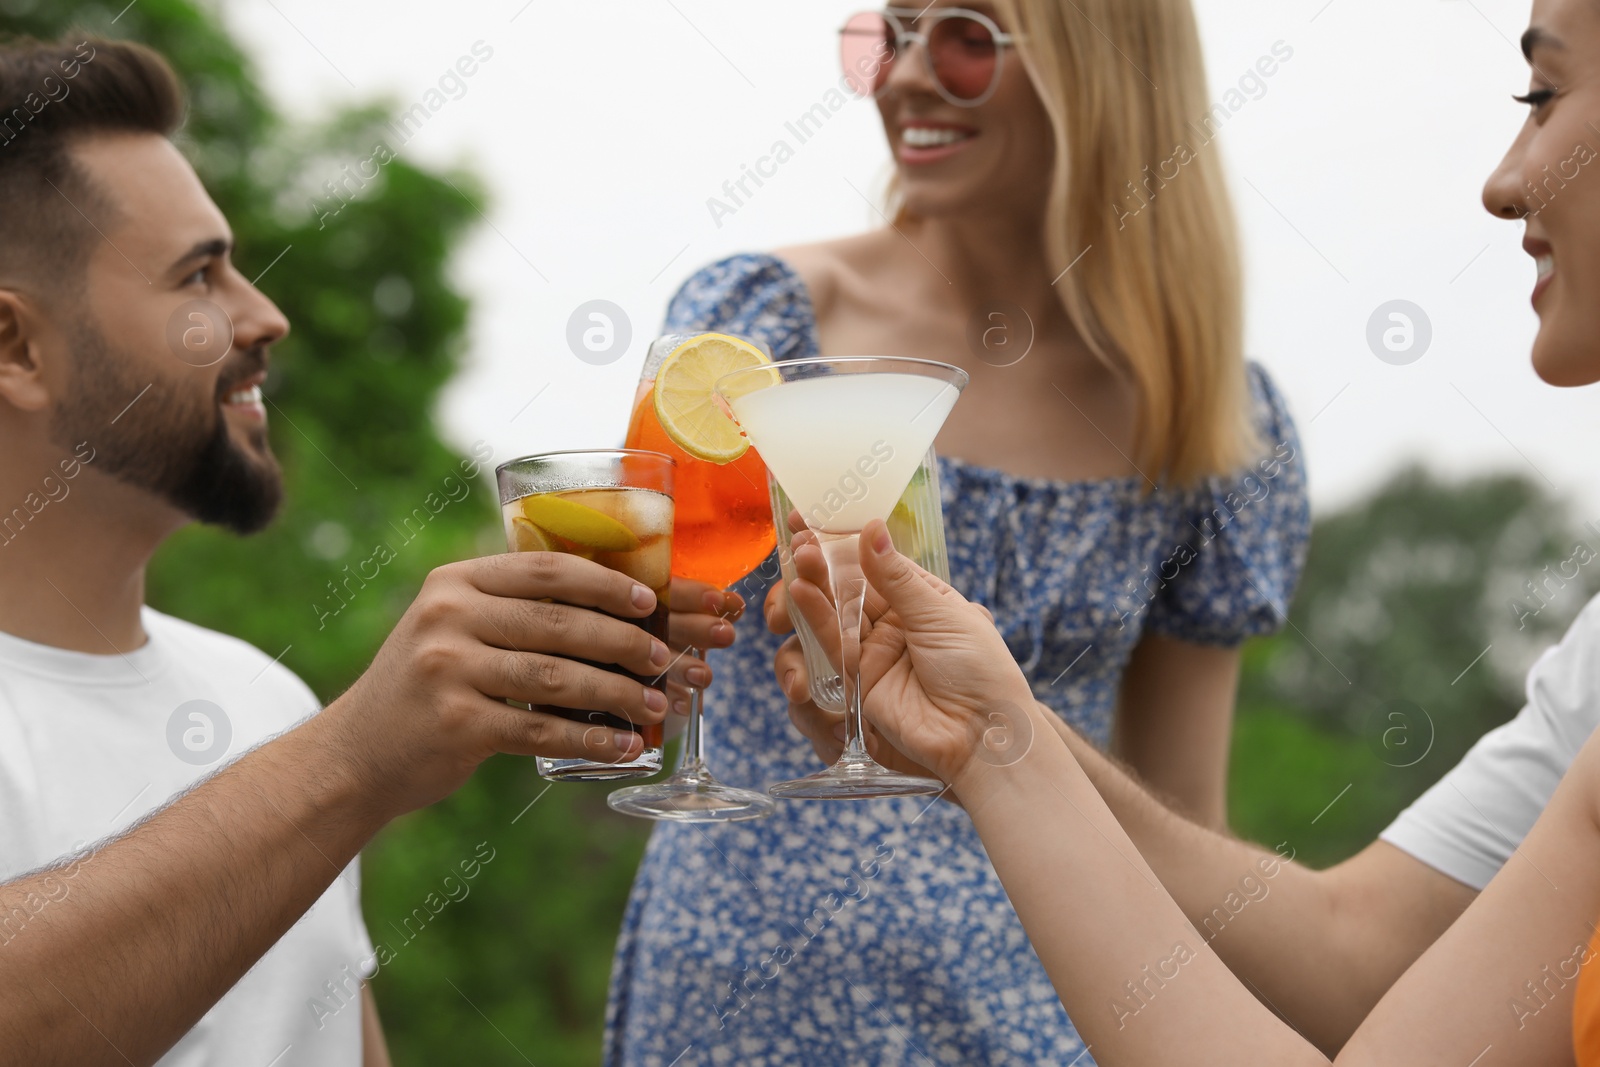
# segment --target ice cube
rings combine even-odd
[[[672,499],[664,494],[648,490],[636,490],[628,494],[629,516],[624,520],[640,538],[668,535],[672,531],[674,512]]]
[[[639,549],[629,552],[604,552],[596,555],[596,562],[618,571],[656,591],[661,590],[670,583],[670,543],[665,537],[655,537],[645,541]]]

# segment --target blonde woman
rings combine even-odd
[[[973,382],[938,440],[953,585],[989,610],[1036,697],[1206,823],[1223,825],[1225,773],[1241,641],[1277,627],[1298,577],[1307,530],[1303,461],[1288,412],[1264,373],[1242,359],[1239,260],[1200,53],[1189,0],[1017,0],[868,12],[850,18],[842,35],[846,80],[875,97],[896,166],[894,223],[855,237],[718,262],[690,278],[671,305],[665,330],[719,329],[765,340],[778,357],[897,353],[965,366]],[[606,1062],[615,1065],[698,1063],[1070,1063],[1083,1049],[965,814],[949,805],[909,801],[784,805],[774,819],[722,828],[658,825],[635,884],[614,967]],[[818,769],[811,747],[791,730],[769,666],[781,640],[745,619],[707,694],[724,778],[752,789]]]

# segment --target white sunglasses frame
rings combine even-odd
[[[961,107],[977,107],[988,101],[997,89],[1003,72],[1006,49],[1014,47],[1021,37],[1002,31],[990,16],[978,11],[962,8],[915,8],[888,7],[878,10],[864,9],[851,15],[839,32],[841,37],[849,31],[849,23],[862,14],[880,15],[887,23],[894,36],[897,55],[911,45],[921,45],[925,69],[941,97],[953,105]],[[927,33],[906,29],[902,18],[913,22],[936,23],[954,17],[963,17],[975,21],[989,31],[997,50],[994,71],[988,88],[978,98],[964,99],[956,96],[943,83],[934,67]],[[875,98],[883,93],[881,89],[870,95]]]

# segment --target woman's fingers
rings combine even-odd
[[[871,588],[877,591],[899,618],[906,629],[915,629],[920,625],[930,625],[937,629],[946,619],[951,606],[945,594],[961,599],[954,590],[895,549],[885,523],[876,519],[863,530],[860,538],[862,567]]]
[[[842,753],[844,746],[842,734],[844,727],[843,718],[824,711],[810,701],[802,704],[790,704],[789,716],[796,729],[811,743],[815,752],[823,762],[830,765],[836,762]]]
[[[815,535],[808,531],[796,537],[790,546],[797,576],[803,578],[824,589],[829,589],[828,571],[825,557],[820,544]]]
[[[820,545],[812,534],[812,539],[804,542],[797,536],[793,553],[797,577],[806,580],[821,590],[831,599],[831,583],[826,559]],[[869,583],[864,601],[866,617],[869,621],[876,621],[886,613],[888,606],[882,594]]]
[[[672,612],[669,617],[669,644],[678,652],[690,648],[704,650],[728,647],[734,643],[736,631],[730,622],[716,615],[701,613]]]
[[[780,648],[775,658],[774,667],[782,690],[788,700],[790,720],[826,763],[832,764],[843,751],[843,739],[837,735],[835,727],[843,728],[843,716],[825,711],[812,701],[809,691],[809,680],[805,665],[803,651],[797,637],[791,637]]]
[[[702,660],[684,653],[675,653],[672,661],[664,672],[667,685],[682,690],[697,688],[703,689],[711,684],[714,674],[710,667]]]
[[[774,659],[774,670],[782,691],[790,703],[800,703],[809,700],[809,673],[806,666],[803,649],[797,637],[790,637],[780,648]]]
[[[733,625],[742,615],[747,604],[738,593],[719,589],[706,583],[678,577],[673,577],[669,595],[669,644],[678,651],[690,648],[707,649],[728,647],[734,643],[736,632]]]
[[[740,594],[730,590],[723,590],[704,582],[674,576],[671,581],[669,596],[669,607],[673,612],[700,613],[716,615],[735,621],[742,615],[746,603]]]
[[[837,614],[832,603],[819,587],[811,581],[798,577],[789,587],[789,594],[794,608],[807,623],[817,638],[825,654],[836,671],[840,669],[842,659],[840,631]]]
[[[673,577],[669,593],[669,643],[674,653],[666,672],[666,687],[670,712],[687,716],[691,706],[693,689],[702,689],[711,684],[714,674],[702,657],[691,654],[690,649],[702,651],[727,647],[734,643],[736,633],[733,624],[745,611],[745,601],[740,595],[696,580]]]
[[[770,587],[765,598],[763,609],[765,621],[770,632],[780,635],[788,633],[794,629],[794,623],[790,613],[787,594],[787,584],[779,580]]]
[[[668,602],[671,611],[697,612],[706,610],[703,604],[707,596],[719,592],[716,588],[706,583],[673,575],[669,588]]]

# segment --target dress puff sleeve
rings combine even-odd
[[[729,333],[767,344],[776,360],[816,355],[814,311],[804,283],[789,264],[771,255],[744,253],[726,258],[701,269],[683,284],[668,307],[663,333],[706,331]]]
[[[1152,603],[1146,631],[1201,644],[1235,647],[1247,638],[1273,632],[1283,627],[1303,566],[1311,527],[1306,474],[1300,439],[1282,395],[1264,370],[1253,362],[1248,368],[1256,427],[1264,450],[1256,462],[1231,476],[1210,478],[1188,498],[1177,551],[1162,567],[1176,571]]]

